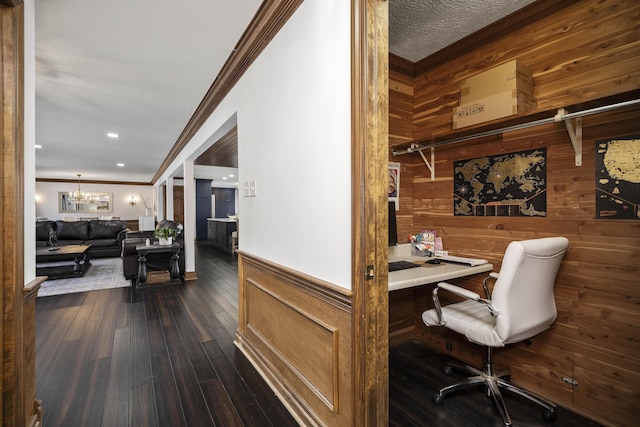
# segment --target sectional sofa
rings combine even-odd
[[[50,233],[53,229],[57,238],[57,242],[58,246],[77,244],[87,244],[91,245],[89,252],[90,258],[105,257],[119,257],[121,253],[122,242],[125,238],[127,229],[125,221],[119,220],[82,220],[76,221],[52,220],[36,221],[36,247],[43,247],[49,244]]]

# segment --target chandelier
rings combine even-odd
[[[78,190],[75,192],[69,192],[69,200],[71,203],[82,204],[88,204],[95,203],[96,199],[95,195],[81,191],[80,184],[80,180],[81,174],[77,174],[78,178]]]

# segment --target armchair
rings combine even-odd
[[[453,367],[474,375],[463,382],[440,389],[432,399],[437,406],[443,404],[444,396],[455,391],[477,385],[485,385],[487,396],[492,396],[505,425],[510,426],[511,420],[499,388],[503,388],[520,395],[542,406],[543,417],[550,422],[555,418],[556,408],[554,404],[512,384],[503,378],[509,375],[508,371],[496,373],[493,366],[492,349],[525,340],[549,328],[556,318],[557,314],[553,291],[556,275],[568,246],[568,241],[564,236],[510,242],[504,255],[500,272],[493,272],[484,280],[485,298],[476,293],[445,282],[439,283],[433,292],[434,309],[425,311],[421,317],[427,326],[444,326],[465,336],[470,341],[487,347],[487,356],[483,371],[470,366],[450,362],[444,372],[449,373]],[[439,290],[451,292],[465,299],[465,301],[441,307],[438,297]],[[488,283],[494,280],[493,292],[489,291]]]

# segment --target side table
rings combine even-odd
[[[146,256],[150,253],[172,253],[169,268],[169,274],[170,280],[166,282],[158,284],[154,283],[153,286],[157,285],[170,285],[182,283],[180,276],[179,264],[178,263],[181,246],[179,243],[174,243],[170,245],[150,245],[148,246],[144,244],[136,245],[136,249],[138,256],[138,273],[136,281],[136,288],[144,288],[152,285],[147,284],[147,275]]]

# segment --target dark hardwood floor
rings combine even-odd
[[[237,258],[200,244],[196,249],[198,280],[182,285],[135,292],[128,288],[123,288],[40,298],[36,300],[36,357],[37,397],[43,401],[44,427],[69,426],[293,426],[297,424],[259,375],[233,343],[238,317]],[[492,403],[476,390],[448,397],[443,406],[436,407],[429,399],[438,387],[456,380],[457,376],[447,377],[440,371],[445,359],[413,341],[390,349],[390,426],[478,426],[501,425]],[[544,423],[536,406],[512,398],[508,403],[515,426],[596,426],[592,422],[561,409],[555,424]]]
[[[233,344],[238,315],[237,278],[237,259],[201,244],[197,249],[196,257],[198,280],[183,285],[133,292],[131,287],[40,298],[36,299],[36,355],[37,397],[43,401],[44,426],[286,426],[298,425],[255,370]]]
[[[443,368],[449,358],[442,354],[433,351],[417,341],[412,341],[391,348],[389,361],[390,415],[390,426],[436,426],[440,427],[481,426],[504,426],[492,398],[485,397],[483,387],[475,387],[447,395],[442,406],[436,406],[430,398],[441,388],[464,380],[465,374],[454,371],[449,377],[443,373]],[[568,427],[596,427],[601,425],[558,406],[556,420],[552,422],[544,422],[540,407],[506,390],[503,394],[513,426]]]

